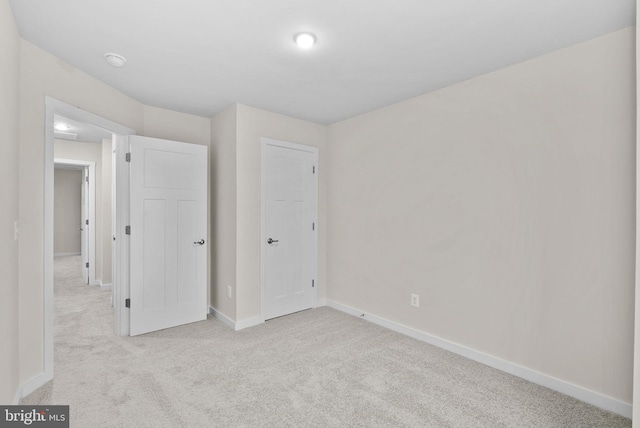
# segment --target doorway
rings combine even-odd
[[[316,302],[317,264],[317,182],[318,148],[270,139],[262,137],[261,203],[261,317],[265,320],[285,315],[314,307]]]
[[[44,248],[43,266],[44,282],[43,294],[44,324],[43,346],[44,374],[23,386],[23,394],[27,395],[42,385],[53,378],[54,352],[54,341],[53,328],[54,316],[53,293],[54,263],[54,163],[55,116],[61,116],[82,123],[89,124],[111,133],[113,141],[117,142],[125,135],[135,134],[135,131],[131,129],[50,97],[45,97],[45,127],[44,160],[44,232],[43,240]]]
[[[80,255],[83,283],[90,285],[102,285],[96,278],[96,166],[94,161],[55,158],[54,225],[54,257]]]

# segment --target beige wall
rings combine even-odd
[[[210,293],[210,305],[230,319],[236,320],[236,222],[236,203],[237,199],[236,188],[237,177],[236,156],[236,143],[237,105],[233,105],[211,119],[211,144],[210,155],[211,221],[211,271],[212,277]],[[228,297],[227,289],[228,285],[232,288],[231,297]]]
[[[143,136],[179,141],[208,146],[210,143],[210,119],[202,117],[144,105],[143,107],[144,115],[144,121]]]
[[[319,157],[318,178],[319,184],[318,205],[319,209],[318,230],[319,249],[318,270],[318,299],[325,298],[325,289],[327,214],[327,179],[328,173],[325,167],[327,163],[327,150],[326,127],[313,123],[243,105],[237,105],[237,145],[236,150],[237,184],[237,256],[236,279],[237,309],[236,320],[240,321],[260,316],[260,243],[258,238],[260,234],[261,166],[261,136],[310,146],[319,147]]]
[[[81,189],[83,174],[82,170],[56,168],[54,172],[54,255],[59,255],[80,254],[81,250],[81,205],[82,193]]]
[[[329,170],[328,298],[626,402],[631,403],[633,343],[635,116],[634,29],[629,28],[331,126]],[[420,308],[410,307],[410,293],[420,294]]]
[[[14,239],[14,221],[18,220],[18,186],[19,174],[18,170],[19,150],[19,106],[20,40],[8,1],[0,1],[0,182],[5,183],[0,188],[0,200],[2,204],[0,211],[0,257],[2,274],[0,281],[0,352],[0,403],[9,404],[15,400],[19,386],[19,341],[18,310],[19,294],[18,271],[18,243]]]

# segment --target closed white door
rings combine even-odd
[[[261,254],[262,294],[262,311],[264,319],[270,319],[313,307],[315,298],[316,229],[316,182],[317,148],[309,147],[262,138],[262,248]]]
[[[193,144],[135,136],[130,136],[130,336],[207,319],[207,292],[206,288],[207,258],[206,244],[207,232],[207,147]]]
[[[81,196],[81,222],[80,226],[81,236],[81,247],[82,269],[82,277],[85,284],[89,284],[89,228],[94,226],[89,224],[89,168],[85,167],[82,171]]]

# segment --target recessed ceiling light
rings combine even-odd
[[[111,52],[108,52],[103,55],[106,59],[107,63],[114,67],[119,68],[125,65],[126,61],[127,61],[125,57],[119,54]]]
[[[70,127],[63,123],[58,123],[54,125],[54,128],[59,131],[66,131],[70,129]]]
[[[316,38],[314,34],[310,33],[299,33],[294,36],[294,40],[299,47],[303,49],[307,49],[314,45],[316,41]]]

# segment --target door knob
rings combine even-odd
[[[268,238],[267,241],[268,244],[276,243],[280,241],[277,240],[273,240],[272,238]]]
[[[204,245],[205,241],[206,240],[202,239],[198,241],[196,241],[192,244],[197,245]]]

